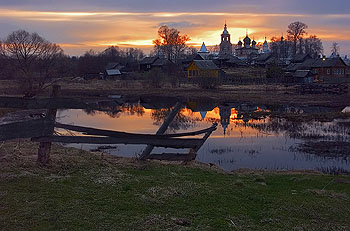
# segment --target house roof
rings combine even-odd
[[[111,76],[112,75],[121,75],[121,73],[119,69],[108,69],[110,70],[106,70],[107,75]]]
[[[201,70],[219,70],[219,69],[214,63],[212,60],[195,60],[193,61],[197,67]]]
[[[186,58],[179,61],[183,64],[189,64],[194,60],[204,60],[203,57],[198,54],[192,54],[194,55],[190,55],[186,56]]]
[[[141,59],[140,64],[144,65],[148,65],[152,64],[158,59],[160,58],[157,56],[153,56],[155,57],[145,57],[142,61]]]
[[[266,62],[272,55],[273,57],[273,53],[261,53],[263,54],[258,54],[260,55],[256,58],[256,62]]]
[[[297,70],[293,75],[293,77],[299,78],[303,78],[310,77],[312,76],[312,72],[309,70]]]
[[[328,67],[333,67],[337,65],[340,61],[344,66],[347,66],[345,62],[340,57],[337,57],[333,58],[327,58],[324,60],[321,58],[315,60],[313,64],[313,67],[317,68]]]
[[[161,58],[160,60],[160,58],[156,60],[152,65],[153,66],[163,66],[168,64],[172,62],[170,61],[169,60],[165,58]]]
[[[343,63],[344,66],[348,66],[346,64],[341,58],[337,57],[338,58],[328,58],[324,60],[322,58],[314,59],[308,59],[301,63],[291,63],[286,69],[286,71],[293,72],[297,71],[298,70],[311,70],[314,68],[327,68],[336,66],[339,62]]]
[[[231,59],[232,56],[233,58],[233,55],[227,54],[221,54],[216,58],[219,60],[227,60]]]
[[[312,59],[311,55],[309,54],[298,54],[290,61],[293,63],[299,63],[303,62],[308,59]]]
[[[247,63],[235,56],[231,56],[229,60],[225,62],[229,63],[243,66],[247,65]]]

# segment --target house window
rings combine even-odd
[[[330,69],[327,69],[327,73],[329,76],[331,72]]]
[[[151,67],[151,65],[147,65],[147,68],[150,69]]]

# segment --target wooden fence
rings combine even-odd
[[[46,165],[50,160],[51,142],[64,143],[78,143],[101,144],[145,144],[148,146],[138,158],[142,160],[149,159],[187,161],[195,159],[197,152],[217,127],[216,123],[210,127],[202,130],[184,133],[172,134],[164,134],[170,124],[184,105],[178,102],[159,129],[156,134],[138,134],[108,130],[72,125],[57,123],[56,118],[57,108],[82,108],[90,107],[95,104],[88,104],[83,101],[71,99],[71,100],[59,98],[59,87],[55,86],[52,91],[51,98],[42,100],[34,99],[23,99],[4,97],[0,97],[0,108],[3,107],[27,109],[32,108],[36,109],[45,107],[48,108],[43,118],[34,118],[36,119],[24,118],[21,120],[11,121],[11,118],[0,120],[0,141],[22,138],[30,138],[32,142],[39,142],[38,157],[38,163]],[[180,149],[189,148],[189,154],[172,153],[152,154],[153,147],[162,147]],[[55,135],[55,128],[81,133],[77,135],[63,136]],[[194,136],[203,135],[203,138],[187,138]]]

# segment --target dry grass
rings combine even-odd
[[[334,180],[334,176],[302,172],[297,173],[287,172],[241,171],[230,174],[213,170],[209,167],[195,163],[195,166],[155,162],[140,162],[134,159],[121,158],[54,145],[52,151],[52,161],[49,167],[42,167],[35,164],[37,145],[24,141],[0,143],[0,227],[5,230],[349,230],[350,226],[348,218],[350,214],[349,206],[350,185],[342,182],[349,182],[349,177],[339,177],[343,181]]]

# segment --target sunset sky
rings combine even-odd
[[[152,40],[156,38],[159,26],[164,24],[179,29],[181,33],[188,34],[191,38],[190,44],[198,46],[204,41],[208,45],[220,44],[220,35],[223,29],[225,19],[232,37],[232,43],[237,43],[240,37],[244,37],[247,28],[251,37],[258,41],[263,41],[264,37],[281,36],[286,30],[288,24],[295,21],[301,21],[309,25],[308,34],[315,34],[323,40],[325,52],[328,56],[332,42],[338,42],[340,46],[342,55],[350,54],[350,0],[288,0],[250,0],[243,1],[229,0],[203,1],[175,0],[171,1],[165,0],[102,0],[98,1],[88,0],[31,0],[16,0],[8,1],[0,0],[0,37],[4,38],[12,31],[22,29],[32,32],[37,32],[42,36],[52,42],[60,44],[66,53],[72,55],[80,55],[90,49],[100,51],[111,45],[116,45],[122,47],[135,47],[144,49],[147,54],[152,47]]]

